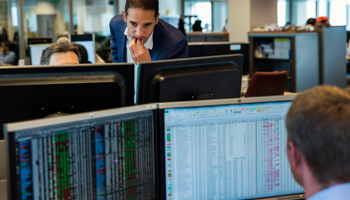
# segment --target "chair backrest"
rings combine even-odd
[[[281,71],[279,72],[258,72],[254,73],[249,83],[249,84],[245,97],[263,96],[278,95],[283,95],[285,90],[287,79],[287,72],[285,71]]]
[[[17,43],[11,43],[9,46],[9,50],[14,52],[16,56],[16,57],[13,63],[11,64],[14,65],[18,65],[19,55],[19,44]]]

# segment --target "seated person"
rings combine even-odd
[[[81,57],[80,64],[91,64],[91,62],[89,60],[88,54],[86,49],[83,45],[77,44],[75,45],[77,46]],[[57,41],[57,43],[61,43],[66,42],[70,43],[70,40],[66,37],[60,37]],[[95,53],[96,64],[97,63],[106,63],[98,56],[99,55]]]
[[[77,47],[74,43],[70,43],[65,42],[61,43],[57,43],[50,46],[44,49],[41,56],[40,63],[42,65],[60,65],[75,64],[79,64],[80,62],[80,55],[79,51]]]
[[[319,86],[301,93],[294,100],[288,112],[286,121],[288,137],[287,146],[287,154],[293,176],[298,183],[304,187],[305,193],[308,200],[331,200],[350,199],[350,163],[349,159],[350,155],[350,94],[346,91],[333,86]]]
[[[16,58],[16,54],[12,51],[9,50],[10,42],[8,41],[4,41],[1,43],[0,52],[0,65],[12,65],[14,62]]]

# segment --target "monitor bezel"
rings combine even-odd
[[[14,137],[9,136],[17,131],[40,128],[45,127],[58,125],[67,123],[82,122],[94,119],[99,119],[108,117],[112,117],[118,115],[130,114],[138,112],[147,111],[153,111],[155,115],[155,122],[156,120],[156,115],[155,111],[159,108],[157,103],[153,103],[151,104],[147,104],[135,106],[104,110],[100,111],[95,111],[77,114],[54,118],[33,120],[26,121],[13,123],[4,124],[5,146],[6,157],[7,185],[7,195],[9,200],[12,198],[12,185],[11,178],[13,171],[11,175],[11,165],[14,161],[9,158],[14,152],[13,148],[11,151],[10,147],[14,142]],[[157,128],[154,122],[155,134]],[[157,196],[157,189],[155,193]]]
[[[226,105],[233,105],[261,103],[276,102],[293,101],[296,96],[296,93],[291,95],[284,95],[261,97],[237,98],[232,99],[214,100],[190,101],[177,102],[163,103],[159,103],[158,108],[158,124],[155,144],[156,160],[156,166],[155,170],[159,173],[156,173],[156,181],[157,199],[162,199],[166,200],[166,182],[164,174],[166,170],[165,167],[165,146],[164,141],[165,137],[164,118],[164,110],[167,109],[179,108],[204,107]],[[294,194],[292,195],[299,195],[304,193]],[[264,197],[267,198],[273,198],[271,197]]]
[[[164,63],[172,63],[172,65],[170,66],[165,67],[165,68],[169,67],[189,65],[195,60],[197,65],[198,64],[213,63],[213,60],[222,61],[228,61],[226,60],[221,60],[223,59],[227,59],[231,57],[237,57],[239,62],[238,63],[234,62],[237,66],[237,70],[242,74],[243,66],[244,55],[242,54],[227,54],[229,55],[224,55],[208,56],[188,58],[174,59],[155,61],[138,63],[135,70],[135,79],[137,79],[137,82],[135,87],[136,99],[136,104],[139,104],[145,101],[145,99],[143,99],[144,93],[147,93],[141,85],[145,83],[154,70],[155,70],[162,67],[161,64]],[[181,62],[185,62],[187,61],[191,62],[186,64]]]
[[[76,65],[78,64],[72,65],[74,64],[68,65],[43,65],[33,66],[29,65],[25,66],[5,66],[0,68],[0,78],[15,75],[32,75],[37,76],[51,74],[53,75],[63,73],[67,75],[77,73],[83,73],[87,75],[97,72],[99,73],[104,72],[117,72],[124,77],[125,81],[125,87],[127,92],[125,97],[126,101],[126,105],[124,106],[129,106],[134,105],[134,64],[130,63],[110,63],[106,64],[82,64]],[[2,134],[0,134],[0,138],[3,138],[5,136]],[[1,129],[3,125],[1,121],[0,127]],[[55,84],[54,80],[50,82]],[[86,81],[86,83],[90,81]]]

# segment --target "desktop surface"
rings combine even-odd
[[[249,98],[237,100],[235,104],[206,106],[204,101],[202,105],[188,104],[160,104],[160,112],[163,117],[163,136],[159,138],[163,145],[161,150],[164,162],[160,162],[163,167],[160,183],[165,185],[165,194],[161,194],[162,198],[171,199],[253,199],[303,193],[303,188],[295,182],[290,170],[288,160],[285,152],[287,137],[285,126],[285,117],[294,96],[277,97],[266,98]]]
[[[60,118],[31,121],[6,125],[7,161],[9,167],[8,180],[9,199],[126,199],[137,199],[141,198],[150,199],[155,197],[154,176],[153,140],[154,126],[154,111],[157,107],[156,103],[149,105],[80,114]]]

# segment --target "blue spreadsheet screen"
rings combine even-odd
[[[286,153],[287,134],[285,126],[285,120],[286,114],[291,104],[291,100],[282,102],[277,102],[216,106],[188,108],[165,109],[164,113],[166,170],[166,191],[167,199],[175,200],[196,199],[249,199],[303,193],[303,188],[295,182],[291,173]]]

